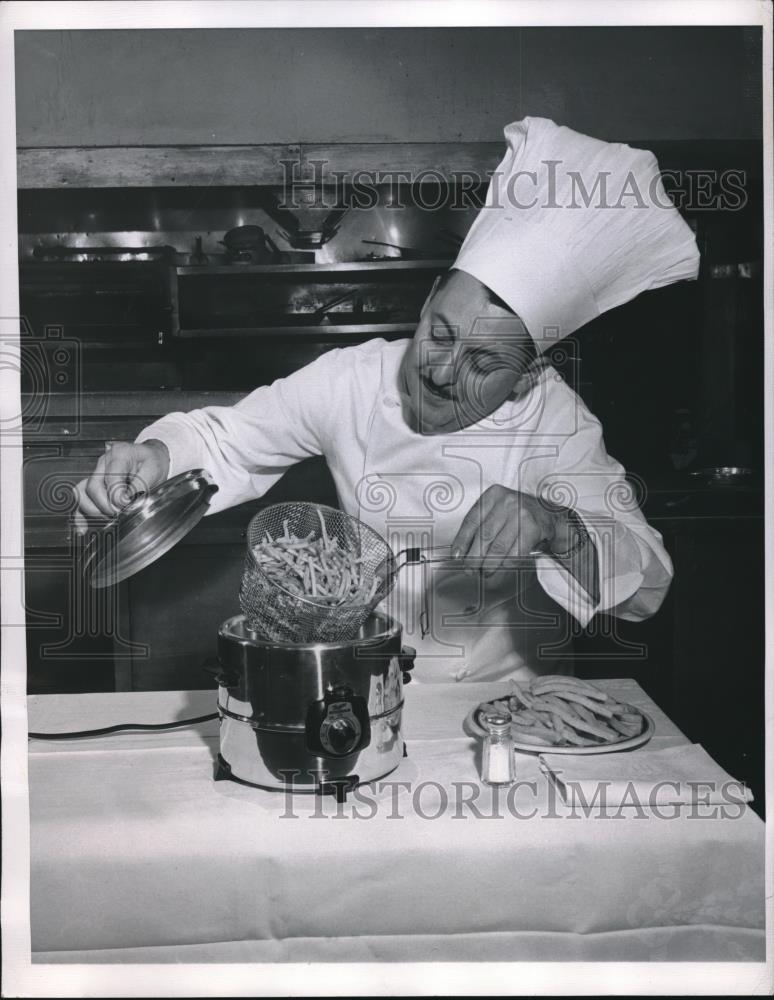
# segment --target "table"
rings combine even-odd
[[[464,734],[461,721],[476,702],[505,694],[506,683],[407,686],[404,730],[410,753],[394,774],[345,802],[259,790],[212,779],[218,722],[164,732],[135,732],[69,742],[32,741],[30,745],[31,923],[34,962],[485,961],[521,960],[764,961],[764,823],[747,807],[737,819],[680,814],[671,821],[624,810],[615,818],[569,811],[553,794],[533,755],[519,757],[519,784],[508,804],[478,781],[476,743]],[[29,723],[31,731],[72,731],[129,721],[160,722],[214,712],[215,692],[201,691],[30,696]],[[653,749],[685,743],[685,737],[632,680],[598,681],[613,694],[646,710],[656,721]]]

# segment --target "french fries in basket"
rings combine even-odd
[[[511,730],[515,740],[540,746],[575,746],[584,747],[616,743],[641,734],[644,724],[644,717],[634,706],[617,702],[605,692],[589,682],[563,675],[551,675],[535,679],[528,686],[512,681],[512,693],[507,697],[480,706],[480,714],[493,709],[510,713],[512,720]]]
[[[356,552],[341,545],[337,537],[329,537],[322,514],[318,511],[321,529],[321,536],[314,539],[314,531],[302,539],[289,531],[287,518],[283,523],[283,534],[274,538],[266,530],[264,539],[252,547],[253,557],[267,579],[297,596],[332,606],[355,606],[367,604],[374,596],[381,582],[377,577],[369,579],[362,566],[364,560]]]

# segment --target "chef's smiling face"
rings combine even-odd
[[[482,420],[500,407],[512,394],[535,352],[533,343],[522,322],[482,284],[466,272],[452,270],[437,281],[424,305],[415,335],[402,360],[399,376],[399,384],[410,425],[423,434],[451,433]]]

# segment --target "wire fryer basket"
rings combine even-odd
[[[340,510],[322,505],[300,502],[287,502],[268,507],[258,512],[249,523],[247,531],[247,551],[240,592],[240,604],[249,628],[274,641],[294,643],[327,642],[348,642],[354,639],[374,608],[391,590],[395,580],[396,566],[394,554],[383,538],[366,524]],[[277,552],[284,547],[307,543],[323,543],[316,548],[326,551],[344,552],[352,565],[358,603],[348,603],[348,595],[314,594],[288,563],[288,571],[284,575],[269,567],[261,552],[264,542]]]

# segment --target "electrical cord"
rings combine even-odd
[[[132,723],[124,723],[98,729],[70,732],[50,733],[28,732],[28,739],[49,740],[65,740],[96,736],[105,735],[127,730],[138,730],[147,731],[179,728],[218,719],[218,712],[208,715],[165,723],[154,724]]]

